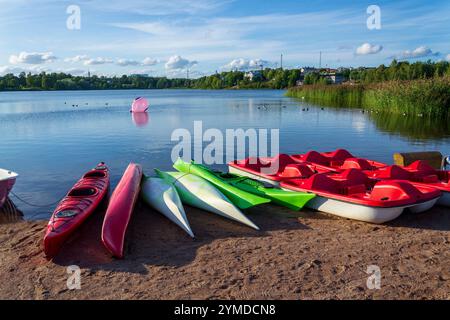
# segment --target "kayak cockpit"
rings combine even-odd
[[[96,171],[91,171],[87,173],[82,177],[84,178],[102,178],[106,177],[106,172],[104,171],[98,171],[94,170]]]
[[[98,191],[96,188],[82,187],[78,188],[75,188],[71,190],[68,194],[69,197],[90,197],[96,195]]]

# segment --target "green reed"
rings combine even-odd
[[[361,108],[377,112],[385,112],[416,115],[448,115],[450,108],[450,77],[446,76],[423,80],[399,81],[390,81],[374,84],[365,85],[361,84],[323,85],[306,85],[299,87],[290,88],[287,93],[287,96],[304,99],[305,101],[327,106],[351,108]]]

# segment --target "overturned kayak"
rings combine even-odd
[[[206,167],[195,164],[193,161],[189,163],[184,161],[180,158],[174,163],[173,167],[181,172],[194,174],[203,178],[208,181],[220,190],[231,201],[240,209],[247,209],[254,206],[265,203],[269,203],[271,200],[263,197],[259,195],[246,191],[224,181],[212,172]]]
[[[67,194],[60,202],[53,213],[49,221],[44,239],[44,251],[47,258],[51,259],[58,253],[61,247],[68,237],[76,231],[81,225],[97,208],[107,194],[109,186],[109,175],[108,168],[102,163],[82,176],[82,177],[70,190]]]
[[[380,180],[387,180],[398,179],[410,181],[414,185],[422,185],[436,188],[442,192],[442,196],[437,202],[438,205],[450,206],[450,171],[446,170],[436,170],[424,161],[420,160],[414,162],[408,166],[403,167],[395,165],[390,165],[372,160],[356,157],[346,150],[339,149],[334,151],[320,153],[316,151],[311,151],[302,155],[292,155],[293,159],[308,163],[313,166],[325,170],[337,172],[352,168],[363,170],[369,177]]]
[[[102,240],[104,245],[113,256],[117,258],[123,258],[124,250],[125,235],[134,209],[135,204],[139,194],[142,175],[142,167],[138,164],[130,163],[127,168],[115,189],[111,197],[104,219],[102,229]]]
[[[174,185],[182,201],[182,202],[194,207],[217,214],[224,217],[244,224],[257,230],[260,229],[249,219],[224,195],[206,180],[198,176],[191,174],[179,172],[163,172],[155,169],[157,175],[166,181]]]
[[[192,237],[194,236],[188,221],[180,198],[174,186],[163,179],[154,177],[144,177],[141,186],[141,197],[151,207],[165,216],[170,220],[177,225]]]
[[[362,171],[355,169],[349,169],[337,174],[330,174],[322,173],[313,175],[309,178],[288,180],[281,182],[281,187],[291,190],[306,192],[313,192],[318,196],[307,203],[307,207],[347,218],[373,223],[383,223],[395,219],[407,208],[414,212],[422,212],[432,207],[441,196],[441,192],[433,188],[422,186],[414,186],[409,182],[402,180],[380,181],[368,178]]]
[[[294,210],[300,210],[311,199],[315,197],[315,195],[311,193],[299,192],[295,192],[284,190],[277,188],[270,184],[266,184],[260,181],[245,177],[244,177],[229,173],[224,173],[212,170],[205,166],[193,163],[180,163],[183,161],[179,160],[174,165],[175,168],[181,168],[186,171],[189,171],[202,177],[206,176],[210,177],[214,177],[219,180],[228,185],[223,187],[230,189],[228,186],[239,189],[246,192],[265,198],[269,199],[276,204],[287,207]],[[185,168],[189,166],[189,170]]]

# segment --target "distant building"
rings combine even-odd
[[[346,71],[350,71],[354,69],[351,67],[339,67],[338,69],[337,67],[337,72],[340,73],[342,73]]]
[[[305,77],[309,74],[315,74],[319,75],[320,78],[324,78],[328,79],[330,83],[335,84],[339,84],[344,83],[345,79],[342,73],[344,70],[344,68],[335,69],[331,68],[321,68],[307,67],[303,67],[299,69],[301,73],[299,80],[295,81],[297,86],[302,86],[304,83]]]
[[[256,71],[250,71],[244,74],[244,79],[246,79],[250,81],[258,81],[262,79],[262,72],[258,70]]]
[[[306,75],[312,73],[318,73],[319,71],[320,70],[313,67],[302,67],[300,70],[302,75]]]
[[[150,74],[142,74],[138,73],[136,74],[131,74],[128,76],[133,77],[142,78],[146,78],[150,77]]]
[[[330,73],[323,76],[331,81],[331,83],[336,84],[341,84],[345,80],[343,75],[338,73]]]

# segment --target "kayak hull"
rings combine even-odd
[[[207,169],[193,163],[187,163],[180,158],[174,163],[173,167],[179,171],[186,173],[190,173],[199,176],[208,181],[221,191],[234,205],[241,209],[247,209],[260,204],[269,203],[270,199],[265,198],[245,191],[238,188],[223,181],[214,174]]]
[[[264,187],[257,188],[253,188],[244,183],[237,182],[235,185],[240,188],[249,192],[257,194],[264,197],[268,198],[275,204],[297,211],[302,209],[308,201],[315,197],[315,193],[300,192],[283,190],[279,188],[262,188]],[[250,180],[254,182],[254,179]]]
[[[192,174],[177,172],[164,172],[157,170],[155,170],[159,177],[174,185],[183,203],[210,212],[246,225],[259,231],[259,227],[257,226],[249,219],[224,195],[206,180],[198,176]]]
[[[279,187],[280,185],[280,181],[268,179],[260,176],[237,168],[232,166],[229,166],[229,172],[232,174],[236,174],[236,175],[248,177],[262,182],[267,183],[275,187]]]
[[[107,195],[109,187],[109,175],[108,168],[102,163],[95,168],[84,175],[70,190],[67,194],[60,202],[50,218],[44,238],[44,252],[47,258],[50,259],[56,256],[64,242],[77,230],[90,215],[92,215]]]
[[[287,207],[294,210],[300,210],[304,205],[308,201],[316,195],[310,193],[306,193],[287,191],[265,185],[261,182],[254,179],[247,179],[237,175],[229,174],[225,174],[221,172],[213,171],[207,167],[202,165],[196,164],[194,162],[186,163],[179,159],[173,166],[183,172],[190,172],[203,177],[209,177],[209,178],[219,182],[224,187],[219,190],[225,189],[234,194],[236,194],[236,188],[242,192],[242,191],[261,198],[267,199],[279,205]],[[244,195],[248,197],[245,193]]]
[[[141,188],[141,198],[151,207],[162,214],[193,238],[194,236],[185,213],[181,200],[174,186],[161,178],[149,177],[144,177]]]
[[[132,213],[139,194],[142,175],[142,167],[138,164],[130,163],[113,193],[104,218],[102,230],[102,241],[107,250],[116,258],[123,258],[124,254],[124,248],[125,236]]]

